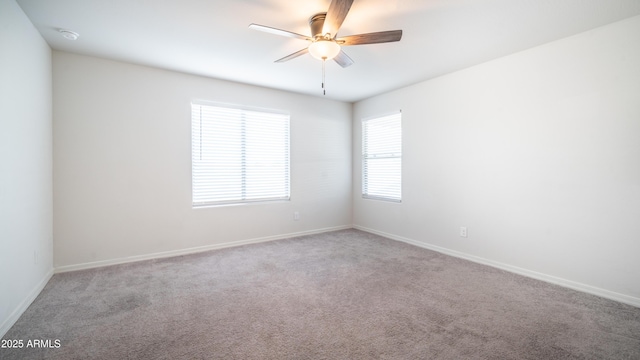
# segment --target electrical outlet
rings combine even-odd
[[[300,213],[298,211],[294,211],[294,220],[296,221],[300,220]]]
[[[467,235],[467,227],[460,227],[460,235],[461,237],[465,237],[466,239]]]

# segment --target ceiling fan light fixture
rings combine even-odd
[[[309,53],[315,58],[321,60],[328,60],[332,59],[338,55],[341,51],[341,47],[336,42],[331,40],[320,39],[310,44],[308,48]]]

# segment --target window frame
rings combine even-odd
[[[234,104],[202,100],[192,100],[190,104],[191,128],[191,196],[192,208],[199,208],[266,203],[285,201],[290,201],[291,197],[291,131],[290,112],[282,110]],[[239,143],[242,149],[240,157],[244,160],[241,161],[242,187],[246,186],[246,174],[249,168],[245,160],[245,156],[247,151],[246,127],[248,121],[255,121],[255,118],[247,117],[247,113],[259,113],[262,115],[280,117],[284,125],[286,122],[286,131],[282,132],[284,143],[276,146],[283,146],[286,155],[283,161],[284,170],[283,177],[284,182],[280,187],[284,190],[276,196],[256,198],[247,198],[246,192],[242,190],[242,196],[231,199],[219,200],[197,200],[195,151],[202,151],[202,122],[203,118],[202,114],[194,115],[194,107],[202,107],[219,108],[231,111],[239,111],[242,115],[238,118],[242,122],[239,126],[241,134],[241,139]],[[200,125],[194,125],[194,120],[199,117]],[[200,135],[195,135],[194,130],[200,129]],[[195,144],[196,136],[200,140],[200,144]]]
[[[403,145],[402,138],[402,110],[390,112],[361,119],[361,134],[362,138],[361,149],[362,164],[361,185],[361,194],[363,199],[386,201],[394,203],[402,203],[402,149]],[[366,124],[371,121],[383,120],[386,118],[392,118],[393,121],[398,121],[399,140],[399,152],[376,153],[368,153],[368,139],[369,125]],[[368,171],[367,162],[385,159],[399,159],[398,171],[397,197],[391,196],[387,196],[383,194],[374,192],[373,195],[370,188],[370,175]]]

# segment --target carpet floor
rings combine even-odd
[[[1,359],[640,359],[640,309],[463,260],[356,230],[344,230],[188,255],[54,275],[43,291],[3,338],[24,341],[23,349],[0,349]],[[26,347],[27,342],[40,339],[47,347]]]

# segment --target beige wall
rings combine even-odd
[[[640,16],[626,20],[389,93],[356,103],[354,107],[354,153],[353,192],[355,225],[460,256],[613,298],[640,306],[640,119]],[[361,119],[402,109],[403,124],[403,203],[397,204],[361,199]],[[459,237],[460,226],[468,226],[468,238]]]
[[[53,57],[54,89],[54,257],[56,268],[69,269],[138,259],[143,256],[224,244],[351,226],[351,104],[339,102],[90,57],[55,51]],[[290,111],[291,120],[291,201],[193,209],[191,203],[191,127],[190,102],[195,99],[222,102]],[[293,211],[300,211],[301,220],[293,221]]]
[[[0,338],[9,329],[40,291],[52,274],[52,135],[51,50],[14,0],[1,0],[0,5],[0,275]]]

